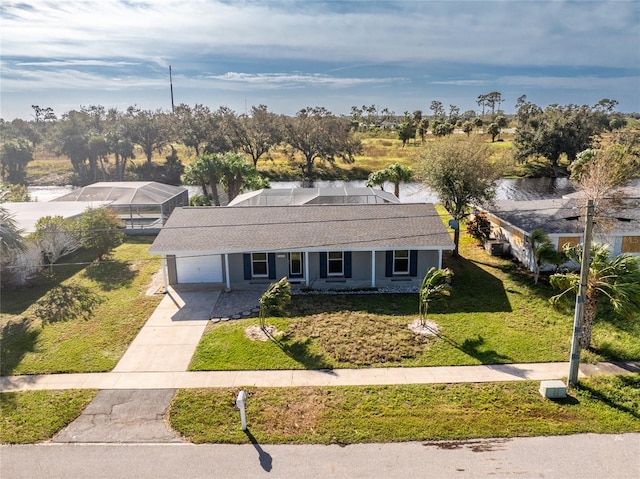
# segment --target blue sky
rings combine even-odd
[[[0,118],[31,118],[31,104],[53,108],[58,115],[81,106],[101,105],[123,109],[134,104],[146,109],[171,109],[168,65],[172,66],[175,103],[204,104],[215,110],[222,104],[240,112],[253,105],[265,104],[276,113],[293,114],[305,106],[323,106],[337,114],[348,114],[352,106],[376,104],[399,113],[420,109],[427,113],[432,99],[459,106],[461,110],[478,109],[477,96],[494,90],[503,93],[505,111],[512,112],[520,94],[542,107],[554,103],[593,104],[604,97],[619,100],[618,111],[640,111],[640,1],[589,1],[365,1],[156,0],[2,1],[0,8],[1,76]]]

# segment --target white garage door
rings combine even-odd
[[[222,260],[221,255],[213,255],[203,256],[197,253],[185,253],[176,256],[176,265],[177,279],[178,283],[218,283],[223,281],[222,264]]]

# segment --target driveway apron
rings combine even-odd
[[[143,327],[113,371],[122,373],[151,372],[183,372],[187,370],[194,352],[208,323],[220,294],[220,290],[187,291],[170,288],[159,305]],[[53,442],[106,443],[125,443],[132,442],[155,443],[182,442],[165,423],[165,416],[176,389],[107,389],[99,391],[96,397],[77,419],[55,437]]]

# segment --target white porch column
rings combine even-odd
[[[309,264],[309,252],[307,251],[303,251],[304,259],[304,275],[305,287],[309,287],[310,282],[309,275],[310,277]]]
[[[224,256],[225,268],[226,286],[228,290],[231,290],[230,270],[229,263],[229,254],[225,252]]]
[[[439,260],[438,265],[438,269],[442,269],[442,265],[443,251],[444,250],[440,249],[438,251]]]
[[[168,292],[167,268],[167,266],[166,255],[162,255],[162,267],[163,279],[164,289],[165,293]]]
[[[371,254],[371,287],[374,288],[376,287],[376,270],[375,266],[376,258],[376,251],[372,249]]]

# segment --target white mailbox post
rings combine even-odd
[[[241,390],[238,395],[236,402],[236,406],[240,409],[241,423],[241,427],[244,432],[247,429],[245,409],[245,402],[246,394],[244,390]]]

